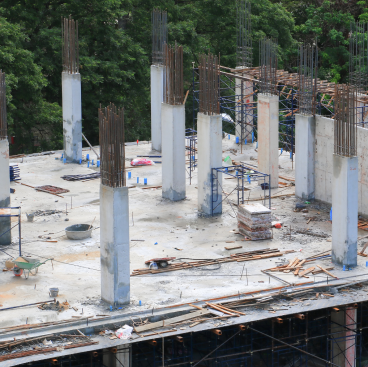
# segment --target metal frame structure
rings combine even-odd
[[[175,47],[165,44],[164,47],[165,70],[164,89],[164,100],[166,104],[175,105],[182,105],[184,98],[183,92],[184,88],[183,83],[183,47],[179,46],[175,43]]]
[[[6,84],[5,77],[6,79],[5,73],[0,70],[0,139],[2,140],[7,139],[7,120],[6,101]]]
[[[237,20],[237,66],[244,67],[251,67],[253,59],[253,53],[251,33],[251,2],[248,0],[236,0]]]
[[[228,198],[236,189],[237,193],[237,205],[244,204],[247,200],[244,195],[245,185],[255,181],[263,188],[264,195],[263,202],[266,207],[266,189],[268,193],[268,207],[271,208],[271,194],[270,175],[257,171],[253,167],[243,164],[224,167],[212,168],[211,183],[212,196],[211,211],[211,215],[213,215],[214,211],[223,201],[227,200],[230,206],[232,206],[232,204]],[[229,193],[225,192],[218,179],[220,174],[228,175],[237,179],[237,183],[234,189]],[[214,205],[218,200],[219,191],[222,191],[223,197],[222,202],[214,206]]]
[[[165,63],[164,56],[164,46],[168,41],[167,16],[167,11],[162,11],[158,9],[154,9],[152,12],[152,65],[162,65]]]
[[[79,73],[79,54],[78,31],[78,21],[74,21],[69,15],[69,18],[62,18],[62,55],[63,71],[72,74]]]
[[[111,187],[119,187],[126,186],[125,165],[125,149],[124,126],[124,108],[117,108],[114,104],[110,104],[110,106],[103,108],[99,107],[99,122],[101,158],[101,184]]]
[[[260,93],[268,95],[277,95],[277,77],[276,79],[278,63],[277,54],[277,44],[275,40],[270,39],[266,38],[262,38],[259,42],[259,54],[260,76],[259,75],[260,83]]]
[[[191,186],[192,178],[192,173],[195,169],[197,166],[197,161],[196,157],[197,153],[197,131],[189,128],[188,127],[185,131],[185,136],[186,142],[189,141],[189,147],[187,144],[186,147],[187,156],[189,156],[189,171],[187,170],[189,178],[189,183]]]

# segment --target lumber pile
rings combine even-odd
[[[238,211],[237,215],[238,223],[238,228],[239,232],[252,240],[272,239],[271,224],[271,210],[259,203],[252,203],[250,204],[243,204],[238,206]]]
[[[217,265],[222,263],[231,262],[241,262],[246,261],[257,260],[274,257],[279,257],[285,254],[294,252],[294,250],[280,251],[277,249],[271,249],[267,248],[265,249],[245,252],[233,254],[227,257],[220,258],[216,259],[182,262],[171,264],[164,268],[160,268],[156,270],[147,268],[133,270],[131,276],[135,276],[139,275],[160,273],[165,272],[180,270],[197,267],[212,265]]]

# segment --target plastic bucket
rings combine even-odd
[[[27,214],[26,212],[27,221],[29,222],[33,222],[34,218],[34,213]]]
[[[50,297],[57,297],[58,295],[59,289],[57,288],[51,288],[50,287],[49,292]]]

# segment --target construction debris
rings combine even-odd
[[[65,175],[61,177],[63,179],[69,181],[87,181],[97,179],[101,177],[100,171],[95,173],[80,175]]]

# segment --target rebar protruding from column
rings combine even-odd
[[[314,45],[299,45],[299,60],[298,70],[299,74],[298,85],[298,101],[299,105],[298,108],[300,114],[309,115],[315,115],[315,108],[317,89],[318,56],[318,48]]]
[[[278,60],[277,55],[277,42],[273,40],[266,38],[262,38],[259,43],[260,73],[260,92],[264,94],[273,95],[277,94],[276,81],[277,83],[276,77]]]
[[[101,167],[101,183],[106,186],[113,187],[121,187],[126,185],[125,170],[125,149],[124,126],[124,108],[118,108],[113,104],[111,104],[107,107],[103,108],[99,107],[99,125],[100,145]]]
[[[357,96],[357,90],[355,86],[345,85],[341,84],[335,86],[335,107],[334,130],[334,153],[341,156],[349,157],[353,157],[357,155],[357,124],[356,118]]]
[[[237,18],[237,44],[236,65],[239,67],[252,67],[253,53],[252,47],[251,28],[251,2],[248,0],[236,0]]]
[[[152,65],[163,65],[165,61],[164,58],[164,46],[167,42],[168,35],[167,24],[167,11],[162,11],[158,9],[154,9],[152,13]]]
[[[166,72],[164,90],[164,102],[171,105],[178,105],[183,104],[183,98],[184,100],[183,91],[183,48],[175,43],[174,48],[166,44],[164,45],[165,55],[165,66]]]
[[[199,112],[209,115],[214,115],[220,113],[220,107],[218,98],[219,94],[219,69],[218,60],[216,56],[210,54],[208,55],[200,55],[199,60]]]
[[[368,23],[358,22],[354,23],[352,22],[350,27],[349,48],[350,55],[349,58],[349,84],[354,85],[357,89],[359,93],[366,93],[368,86]]]
[[[0,70],[0,139],[2,140],[7,139],[7,121],[6,102],[6,90],[5,73]]]
[[[79,54],[78,31],[78,21],[74,21],[69,15],[69,18],[62,18],[62,53],[63,71],[72,74],[79,73]]]

